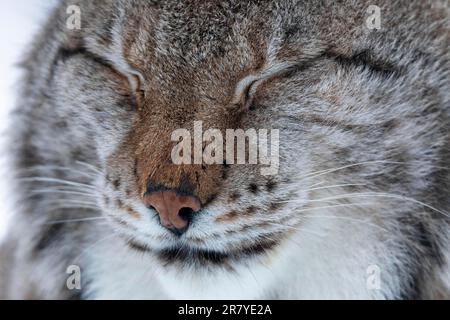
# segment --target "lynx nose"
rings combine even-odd
[[[193,213],[199,211],[201,208],[201,203],[196,197],[187,195],[181,195],[173,190],[162,190],[164,191],[159,191],[148,193],[144,196],[144,202],[149,207],[153,207],[159,214],[161,225],[168,229],[178,236],[182,235],[187,230]]]

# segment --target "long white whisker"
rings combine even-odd
[[[348,217],[338,216],[330,215],[332,216],[320,215],[305,215],[307,216],[302,216],[302,218],[309,218],[307,217],[314,218],[333,219],[344,220],[346,221],[358,223],[373,227],[375,228],[383,231],[388,233],[391,232],[387,229],[375,224],[362,219],[357,219]]]
[[[371,193],[351,193],[338,195],[324,198],[320,199],[298,200],[294,200],[282,201],[280,202],[297,203],[301,203],[322,202],[330,200],[334,200],[347,199],[362,197],[373,197],[390,198],[394,199],[407,201],[415,203],[430,209],[443,215],[450,218],[450,214],[444,211],[438,209],[430,205],[416,199],[400,195],[388,193],[381,193],[373,192]]]
[[[53,194],[58,194],[77,195],[84,196],[94,198],[96,198],[96,196],[90,193],[82,192],[78,191],[60,190],[43,189],[39,189],[37,190],[33,190],[32,189],[31,194],[48,194],[46,193]]]
[[[26,168],[19,171],[19,175],[23,173],[25,173],[42,170],[53,170],[69,172],[77,173],[86,177],[91,178],[95,178],[96,176],[91,173],[83,171],[73,168],[54,165],[39,165],[27,168]]]
[[[52,203],[57,204],[59,203],[64,204],[68,203],[77,204],[89,204],[96,205],[98,204],[94,201],[85,200],[71,199],[50,199],[45,201],[46,204]]]
[[[87,192],[91,192],[91,190],[89,188],[88,191],[85,187],[77,186],[59,185],[47,185],[45,186],[35,190],[55,190],[74,191]]]
[[[301,218],[315,218],[332,219],[343,220],[351,222],[358,223],[378,229],[388,233],[390,232],[389,230],[380,226],[365,220],[361,219],[357,219],[349,217],[330,215],[329,216],[325,215],[302,215]],[[303,227],[297,227],[275,223],[268,223],[270,224],[277,225],[288,228],[293,230],[302,231],[303,231]],[[339,206],[327,206],[329,207],[325,207],[311,208],[312,209],[321,209],[334,208]],[[362,204],[358,204],[359,207]]]
[[[21,181],[30,182],[40,182],[59,183],[74,186],[83,187],[87,189],[96,190],[94,186],[87,184],[71,181],[54,178],[36,177],[32,177],[28,178],[22,178],[18,179]]]
[[[58,206],[53,206],[47,209],[50,212],[63,209],[71,209],[90,210],[99,210],[99,208],[94,206],[86,205],[62,205]],[[65,213],[64,211],[63,213]]]
[[[325,183],[325,181],[320,181],[318,182],[311,185],[310,184],[310,188],[318,187],[319,186]]]
[[[370,161],[355,163],[335,168],[327,169],[314,172],[308,174],[302,177],[300,177],[300,180],[309,179],[315,178],[320,176],[349,168],[351,168],[357,166],[373,164],[402,164],[402,162],[390,161],[380,160],[376,160],[374,161]]]
[[[102,174],[101,170],[93,165],[86,162],[80,161],[76,161],[76,163],[81,165],[91,170],[96,173],[101,174]]]
[[[319,237],[324,237],[325,235],[326,234],[322,234],[315,231],[313,231],[307,228],[303,228],[301,229],[297,227],[286,225],[281,224],[272,222],[266,222],[270,225],[281,227],[297,231],[304,231],[304,232],[312,234]]]
[[[106,220],[106,218],[104,217],[90,217],[88,218],[73,219],[63,220],[57,220],[48,222],[45,224],[59,224],[75,222],[87,222],[101,220]]]
[[[117,235],[113,234],[111,234],[97,241],[93,244],[89,246],[82,250],[80,254],[73,260],[75,264],[76,263],[77,263],[79,259],[91,249],[103,242],[110,239],[111,238]]]
[[[339,185],[335,185],[320,187],[312,188],[301,190],[299,191],[303,191],[305,192],[321,190],[328,189],[338,188],[343,187],[360,186],[365,186],[368,184],[337,184]]]

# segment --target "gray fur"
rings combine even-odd
[[[372,298],[403,299],[449,298],[450,218],[450,104],[449,7],[447,1],[377,1],[382,13],[382,30],[374,31],[365,27],[366,11],[372,1],[279,1],[272,3],[253,1],[241,5],[238,1],[208,2],[89,0],[78,2],[82,10],[82,31],[72,31],[65,29],[66,7],[75,1],[65,1],[56,9],[25,59],[21,99],[12,119],[12,157],[17,178],[14,187],[18,208],[8,242],[8,258],[0,258],[0,298],[99,298],[103,283],[97,280],[108,250],[135,253],[136,242],[152,260],[163,281],[173,273],[196,272],[214,275],[217,270],[239,273],[241,266],[258,269],[260,258],[280,261],[294,233],[326,232],[309,243],[301,242],[293,256],[304,257],[319,247],[314,257],[320,266],[340,264],[343,272],[336,276],[338,298],[360,298],[359,289],[348,280],[355,272],[365,276],[365,260],[380,266],[386,281],[380,291],[369,293]],[[133,173],[134,158],[123,143],[137,121],[148,122],[147,145],[161,138],[154,128],[173,125],[179,118],[191,115],[191,124],[198,113],[211,127],[230,116],[225,106],[237,82],[250,73],[258,55],[269,61],[288,62],[295,66],[285,75],[262,85],[255,93],[255,105],[239,116],[240,128],[280,128],[280,174],[272,178],[260,176],[253,166],[229,166],[218,195],[197,218],[186,236],[202,250],[220,250],[225,256],[216,255],[214,264],[207,258],[189,260],[189,252],[180,251],[180,255],[154,250],[175,245],[175,240],[159,226],[151,213],[137,222],[123,212],[124,205],[144,215]],[[129,55],[148,82],[144,89],[168,104],[164,113],[146,113],[146,119],[138,118],[133,95],[122,95],[117,88],[119,84],[107,65],[128,76],[119,45],[128,45]],[[253,298],[329,297],[313,284],[304,284],[311,292],[288,286],[295,281],[276,272]],[[80,264],[84,275],[82,292],[66,290],[67,266]],[[244,258],[231,253],[250,246],[265,253]],[[297,274],[289,268],[292,279],[306,275],[308,261],[301,260]],[[57,223],[53,221],[102,216],[109,220]],[[42,177],[76,182],[80,188]],[[231,212],[237,213],[238,218],[217,222]],[[86,254],[99,240],[103,249]],[[112,277],[113,287],[121,289],[121,279]],[[155,297],[174,297],[163,289]],[[186,109],[190,101],[198,102],[198,108]],[[330,206],[328,214],[314,207]],[[126,242],[133,242],[134,248],[127,248]]]

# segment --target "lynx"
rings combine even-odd
[[[11,118],[11,158],[14,168],[10,192],[17,202],[13,222],[0,256],[0,297],[11,299],[431,299],[450,298],[450,7],[447,1],[214,1],[73,0],[60,2],[23,60],[20,101]],[[279,168],[275,175],[261,175],[262,164],[175,164],[170,157],[176,143],[170,139],[175,130],[193,131],[193,123],[202,121],[203,129],[232,130],[279,130]],[[79,8],[79,28],[67,28],[69,6]],[[66,285],[76,275],[65,272],[78,267],[80,286]]]

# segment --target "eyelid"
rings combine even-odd
[[[234,95],[232,101],[232,105],[239,105],[247,108],[251,105],[254,95],[258,88],[263,82],[268,81],[273,78],[289,72],[292,68],[297,66],[297,63],[285,62],[277,62],[267,67],[260,72],[255,74],[252,74],[244,78],[237,84]]]
[[[236,88],[234,96],[232,102],[233,105],[241,105],[245,107],[246,105],[250,103],[251,97],[255,90],[256,92],[256,86],[255,86],[259,80],[260,80],[258,76],[254,75],[250,75],[239,82]]]
[[[145,90],[142,88],[145,83],[145,79],[140,72],[122,64],[115,64],[111,61],[91,52],[85,48],[81,47],[79,48],[71,49],[61,48],[54,62],[55,64],[62,60],[65,61],[77,55],[80,55],[87,59],[99,64],[120,76],[123,82],[127,82],[127,86],[118,89],[119,93],[125,96],[132,94],[135,96],[138,109],[142,108],[145,97]]]
[[[141,74],[139,73],[130,73],[129,77],[128,77],[132,92],[135,94],[137,106],[137,109],[141,111],[143,104],[145,97],[145,91],[143,88],[143,78]]]
[[[121,74],[127,78],[133,91],[136,91],[141,89],[143,83],[145,83],[145,79],[142,74],[138,71],[128,67],[123,67],[122,64],[118,65],[114,64],[109,60],[102,57],[94,53],[87,50],[86,48],[81,47],[79,48],[71,49],[61,48],[58,53],[56,60],[57,61],[63,60],[64,61],[74,56],[78,55],[82,55],[83,57]]]
[[[94,62],[103,66],[106,68],[110,68],[111,69],[116,70],[108,60],[98,55],[87,50],[86,48],[81,47],[79,48],[68,49],[66,48],[60,48],[55,60],[55,63],[62,61],[64,62],[71,58],[79,55],[84,57],[84,58]]]
[[[373,53],[368,50],[364,50],[357,53],[350,55],[345,55],[341,54],[331,51],[326,52],[325,56],[333,60],[342,66],[349,66],[364,67],[368,68],[373,72],[380,75],[389,76],[393,75],[397,76],[401,74],[401,68],[395,66],[392,62],[385,60],[381,59],[377,59]]]
[[[144,82],[145,82],[144,78],[141,74],[141,73],[135,71],[131,71],[129,74],[128,78],[131,85],[131,90],[132,88],[133,92],[143,91],[142,88]]]

